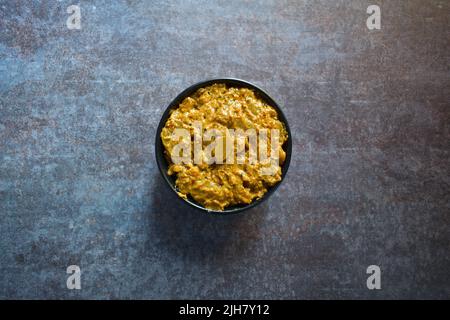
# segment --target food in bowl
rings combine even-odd
[[[179,196],[185,198],[190,197],[208,210],[222,211],[231,206],[248,204],[263,197],[268,190],[282,179],[281,167],[287,155],[282,145],[288,140],[288,134],[284,123],[278,119],[277,111],[257,96],[252,89],[229,86],[222,83],[217,83],[199,89],[180,103],[178,107],[172,110],[161,132],[161,138],[164,148],[164,153],[169,165],[167,174],[175,176],[175,184]],[[179,151],[184,151],[184,155],[180,157]],[[181,133],[188,133],[184,137]],[[260,143],[255,146],[255,141]]]

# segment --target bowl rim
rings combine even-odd
[[[286,177],[290,163],[292,150],[292,136],[287,119],[277,102],[264,90],[252,83],[242,79],[225,77],[227,78],[213,78],[201,81],[194,84],[185,89],[174,98],[169,104],[162,115],[157,128],[155,138],[155,156],[158,168],[165,181],[180,200],[185,203],[198,210],[212,214],[223,215],[227,215],[241,213],[250,209],[260,204],[269,198],[276,190]],[[247,205],[239,205],[233,206],[229,209],[225,209],[222,211],[208,209],[204,207],[192,200],[180,197],[173,182],[171,180],[164,167],[168,165],[164,155],[164,148],[160,136],[162,129],[170,115],[171,110],[177,108],[184,99],[199,89],[216,83],[222,83],[240,88],[243,87],[253,89],[257,95],[277,111],[278,117],[284,124],[288,135],[288,139],[284,144],[285,146],[286,158],[282,166],[282,171],[281,180],[271,187],[268,190],[262,197],[253,201]]]

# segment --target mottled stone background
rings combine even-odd
[[[0,298],[401,298],[450,298],[450,4],[447,0],[341,1],[229,1],[0,1]],[[228,76],[238,77],[262,86],[279,102],[288,117],[293,135],[293,157],[287,179],[267,202],[243,215],[220,217],[193,211],[173,195],[161,178],[154,159],[155,130],[166,106],[184,88],[203,79]],[[366,268],[373,263],[382,269],[382,290],[373,291],[366,289]],[[368,5],[379,4],[382,14],[382,30],[369,31],[366,25]],[[81,290],[66,289],[66,266],[73,264],[81,266]],[[81,5],[81,30],[68,30],[66,8],[73,3]]]

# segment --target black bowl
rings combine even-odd
[[[209,213],[215,213],[223,215],[236,213],[244,211],[256,206],[266,200],[277,188],[284,179],[289,167],[292,149],[292,135],[286,118],[277,103],[264,91],[255,85],[239,79],[229,78],[222,78],[203,81],[193,85],[182,92],[171,102],[165,111],[159,123],[156,133],[155,150],[155,154],[158,167],[164,179],[168,184],[172,190],[176,193],[178,198],[193,207]],[[191,95],[201,88],[215,83],[222,83],[232,87],[242,87],[252,89],[258,97],[274,108],[275,108],[278,114],[278,118],[284,123],[288,134],[288,140],[282,145],[286,153],[286,159],[282,166],[282,180],[270,188],[262,198],[258,199],[247,205],[238,205],[226,207],[224,211],[218,211],[207,209],[188,196],[188,199],[184,199],[178,196],[175,184],[175,176],[169,176],[167,173],[168,167],[168,163],[164,155],[164,147],[160,136],[161,131],[170,115],[170,110],[178,108],[179,104],[187,97]]]

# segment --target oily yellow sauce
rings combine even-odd
[[[177,109],[172,111],[161,133],[161,137],[165,150],[165,154],[169,164],[168,175],[176,175],[176,185],[179,196],[185,198],[189,196],[208,209],[222,211],[229,206],[241,204],[249,204],[256,199],[262,198],[269,188],[281,180],[281,168],[286,156],[282,146],[289,138],[284,124],[278,119],[276,110],[257,97],[251,89],[243,88],[228,87],[224,84],[214,84],[200,89],[191,96],[184,99]],[[175,164],[171,161],[172,150],[179,141],[173,138],[173,131],[177,128],[182,128],[194,132],[193,121],[200,121],[204,130],[213,128],[224,132],[228,129],[254,129],[258,131],[262,129],[279,129],[279,164],[275,166],[274,174],[268,175],[261,174],[261,167],[267,166],[267,163],[252,163],[248,161],[239,165],[236,160],[233,164],[194,164],[196,162]],[[245,156],[247,161],[250,153],[247,151]],[[204,147],[210,143],[203,141]],[[270,138],[268,146],[270,149]]]

